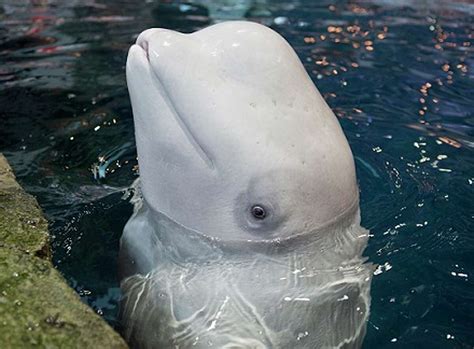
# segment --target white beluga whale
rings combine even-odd
[[[127,62],[127,82],[133,109],[140,174],[140,195],[135,198],[135,211],[124,229],[120,254],[123,297],[120,314],[124,337],[137,348],[359,348],[363,340],[369,313],[372,268],[362,256],[369,234],[360,226],[359,199],[353,156],[338,121],[312,82],[293,49],[279,34],[264,26],[251,22],[236,21],[219,23],[191,34],[184,34],[164,29],[145,30],[130,49]]]

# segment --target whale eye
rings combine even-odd
[[[251,208],[251,212],[254,218],[261,220],[263,220],[266,216],[267,215],[266,211],[262,206],[258,205],[255,205]]]

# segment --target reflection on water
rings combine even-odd
[[[175,1],[41,0],[3,0],[0,6],[0,146],[28,191],[36,195],[50,220],[55,263],[84,300],[111,323],[115,322],[119,294],[116,273],[116,259],[121,231],[131,211],[126,190],[138,174],[131,112],[125,84],[124,66],[128,47],[142,29],[158,26],[190,32],[220,20],[245,18],[269,25],[282,34],[295,48],[310,75],[340,119],[355,155],[361,190],[363,224],[372,231],[366,255],[378,265],[372,287],[372,310],[365,348],[402,347],[445,348],[473,347],[474,309],[472,239],[474,118],[472,113],[474,6],[467,1],[388,1],[272,1],[257,0],[180,2]]]

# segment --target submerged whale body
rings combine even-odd
[[[164,29],[150,29],[142,33],[129,51],[127,63],[127,81],[132,104],[140,169],[140,188],[135,200],[135,211],[125,227],[121,242],[120,261],[122,277],[121,321],[125,338],[135,348],[359,348],[363,340],[369,313],[372,267],[361,257],[369,235],[360,225],[358,191],[352,154],[338,121],[310,79],[294,51],[282,37],[270,29],[255,23],[237,21],[221,23],[188,35]]]

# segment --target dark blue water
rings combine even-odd
[[[124,65],[128,48],[142,29],[157,26],[190,32],[224,19],[246,18],[269,25],[280,33],[293,45],[314,81],[339,118],[354,152],[360,185],[363,223],[372,233],[366,253],[371,261],[380,265],[373,280],[371,316],[364,348],[472,348],[474,344],[474,206],[473,202],[474,92],[474,5],[466,1],[264,1],[198,1],[188,4],[173,1],[95,0],[54,1],[0,0],[0,151],[5,153],[25,189],[37,197],[49,220],[55,264],[84,300],[108,321],[115,325],[119,293],[116,260],[121,231],[131,212],[126,189],[138,175],[132,116],[125,83]]]

